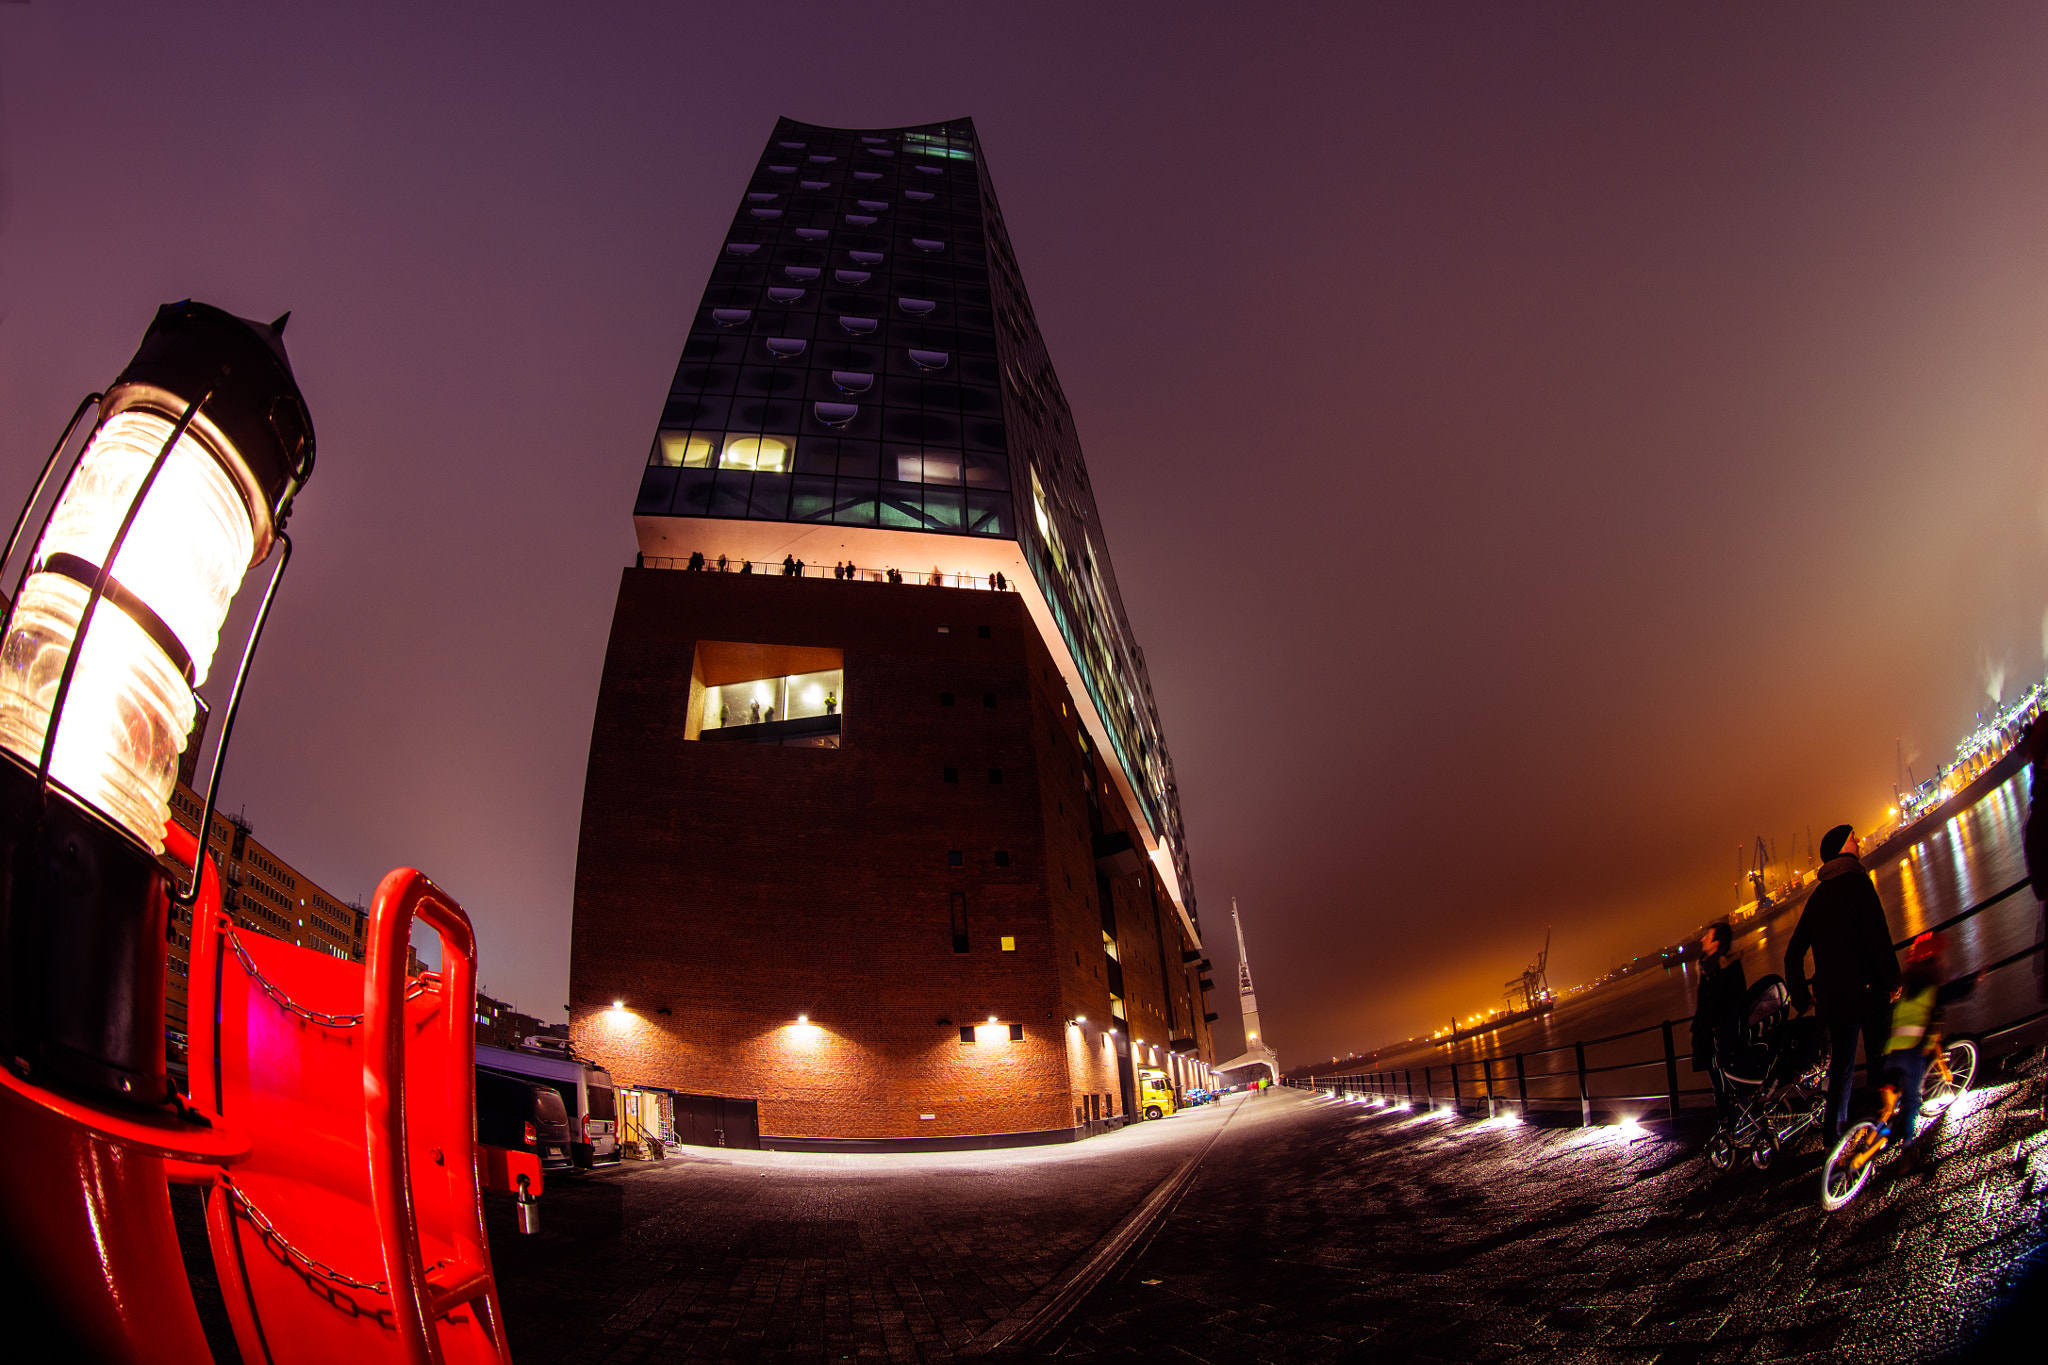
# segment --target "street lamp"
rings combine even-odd
[[[133,359],[106,392],[81,402],[15,525],[0,564],[8,562],[87,410],[99,411],[82,453],[63,480],[15,586],[0,632],[0,879],[0,1049],[17,1075],[147,1105],[169,1100],[162,1041],[164,947],[171,907],[193,904],[200,876],[175,889],[157,860],[181,753],[202,729],[198,687],[208,678],[229,604],[245,573],[281,550],[242,654],[221,723],[198,833],[202,860],[221,764],[252,654],[291,548],[282,526],[314,463],[313,431],[281,340],[285,317],[264,326],[188,300],[159,309]]]

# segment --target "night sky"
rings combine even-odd
[[[1923,778],[1990,700],[2041,675],[2048,604],[2048,15],[2040,6],[1433,6],[491,5],[422,17],[418,6],[74,7],[0,5],[0,487],[19,497],[78,397],[112,379],[161,302],[192,296],[259,319],[292,309],[287,341],[319,433],[319,466],[290,525],[300,549],[255,670],[224,788],[266,844],[344,899],[409,863],[447,885],[480,926],[484,986],[534,1013],[561,1018],[577,825],[597,681],[641,466],[695,304],[774,118],[877,128],[972,115],[1085,448],[1121,586],[1167,725],[1231,1053],[1229,898],[1242,903],[1268,1035],[1290,1064],[1386,1042],[1491,1003],[1555,925],[1552,984],[1569,986],[1734,906],[1736,846],[1874,818],[1890,799],[1897,740]]]

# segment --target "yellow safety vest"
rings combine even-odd
[[[1906,994],[1893,1006],[1891,1035],[1887,1044],[1887,1051],[1892,1052],[1916,1049],[1925,1046],[1934,1011],[1938,987],[1931,986],[1919,992]]]

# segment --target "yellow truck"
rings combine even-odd
[[[1139,1075],[1139,1107],[1145,1119],[1152,1120],[1172,1115],[1176,1109],[1175,1096],[1165,1072],[1158,1070],[1140,1070]]]

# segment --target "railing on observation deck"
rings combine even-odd
[[[1690,1015],[1615,1034],[1511,1054],[1490,1053],[1476,1060],[1451,1061],[1443,1065],[1314,1076],[1287,1082],[1294,1086],[1459,1110],[1484,1103],[1490,1116],[1503,1104],[1530,1111],[1532,1106],[1577,1104],[1581,1125],[1591,1125],[1594,1108],[1661,1102],[1674,1119],[1687,1097],[1712,1096],[1711,1086],[1680,1087],[1676,1028],[1691,1021]],[[1645,1059],[1588,1061],[1588,1049],[1607,1048],[1652,1034],[1661,1034],[1661,1051]],[[1596,1092],[1594,1077],[1662,1070],[1663,1088],[1644,1092],[1638,1083],[1624,1086],[1625,1093]],[[2030,885],[2024,879],[1920,933],[1945,931],[2006,900]],[[1969,1036],[1984,1044],[2007,1037],[2048,1019],[2048,1009],[2040,1009]],[[2009,968],[2048,951],[2048,944],[2038,943],[1984,967],[1986,975]],[[1562,1069],[1530,1069],[1555,1064],[1546,1060],[1569,1054],[1572,1064]],[[1907,947],[1916,934],[1893,945],[1895,950]]]
[[[922,570],[840,564],[810,563],[798,560],[753,562],[738,559],[707,557],[700,566],[693,568],[691,558],[641,555],[636,555],[636,567],[695,572],[741,574],[776,577],[835,578],[845,581],[882,582],[990,590],[1016,591],[1016,582],[998,574],[985,576],[946,571],[936,566]]]

